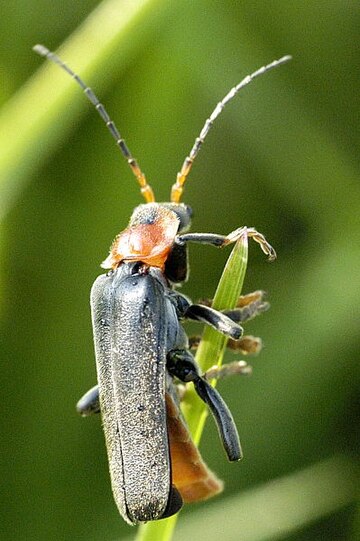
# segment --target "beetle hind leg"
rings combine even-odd
[[[230,461],[238,461],[243,457],[238,434],[234,420],[230,411],[218,391],[209,384],[204,378],[200,376],[195,360],[189,351],[182,349],[180,350],[173,350],[168,353],[167,360],[167,366],[169,373],[184,382],[193,381],[196,392],[199,396],[208,406],[213,416],[219,431],[220,437],[227,456]]]

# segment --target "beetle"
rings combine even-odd
[[[113,494],[120,513],[127,523],[134,524],[168,517],[179,511],[184,502],[201,501],[222,491],[222,483],[206,466],[193,442],[179,409],[179,400],[174,381],[193,382],[197,394],[208,406],[214,418],[227,456],[230,461],[238,461],[243,457],[238,434],[232,415],[219,393],[199,371],[190,349],[190,344],[181,322],[187,318],[203,322],[234,340],[239,340],[243,332],[241,322],[266,309],[261,292],[252,296],[235,310],[219,312],[204,304],[195,304],[175,289],[188,279],[188,243],[192,242],[222,247],[235,242],[245,235],[253,238],[271,261],[276,258],[275,252],[263,235],[253,228],[240,227],[226,236],[212,233],[189,233],[192,211],[188,205],[180,202],[186,180],[196,157],[211,127],[226,105],[240,90],[258,76],[288,61],[291,57],[285,56],[255,71],[230,90],[210,115],[183,164],[172,187],[170,202],[156,203],[152,188],[104,107],[90,88],[56,55],[42,45],[35,45],[34,50],[62,68],[76,81],[102,118],[138,181],[145,203],[135,208],[127,228],[116,237],[102,266],[109,271],[96,279],[91,291],[91,306],[98,384],[84,395],[77,404],[77,411],[85,416],[101,412],[108,456]]]

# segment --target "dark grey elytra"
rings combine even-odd
[[[234,242],[245,235],[252,237],[271,260],[275,258],[275,252],[263,235],[252,228],[240,227],[226,236],[209,233],[187,233],[191,219],[191,208],[180,202],[185,181],[202,144],[215,120],[233,97],[256,77],[288,61],[291,57],[285,56],[257,70],[231,89],[210,115],[183,164],[171,191],[171,202],[159,204],[154,202],[154,194],[139,166],[104,107],[90,88],[57,56],[42,45],[35,45],[34,50],[62,68],[78,83],[105,123],[137,179],[146,202],[135,209],[125,235],[131,235],[131,231],[143,226],[162,225],[164,216],[177,227],[172,239],[166,238],[166,256],[162,265],[147,262],[148,253],[137,256],[132,252],[116,261],[118,245],[114,242],[111,254],[104,264],[110,271],[96,279],[91,292],[91,304],[98,382],[78,403],[77,410],[84,415],[101,412],[106,442],[113,494],[120,513],[129,525],[164,518],[177,512],[182,506],[182,495],[173,484],[165,401],[166,394],[177,400],[173,377],[185,382],[192,381],[199,396],[209,407],[216,422],[223,445],[229,460],[234,461],[241,459],[242,453],[237,431],[232,415],[218,392],[200,374],[189,348],[189,343],[180,321],[186,318],[203,322],[235,340],[241,337],[242,327],[238,324],[254,312],[237,310],[218,312],[206,306],[194,304],[173,289],[188,278],[187,242],[196,242],[221,247]]]

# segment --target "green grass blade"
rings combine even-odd
[[[241,293],[246,271],[248,258],[248,240],[247,236],[243,236],[236,244],[230,255],[223,272],[216,291],[213,302],[213,307],[218,310],[234,308]],[[206,327],[203,334],[202,339],[197,352],[196,359],[203,373],[215,364],[221,365],[227,342],[227,338],[210,327]],[[205,421],[208,413],[205,405],[197,396],[192,387],[187,393],[184,401],[183,408],[184,414],[190,429],[194,442],[199,445]]]
[[[285,540],[316,522],[353,505],[354,509],[358,498],[357,490],[359,474],[359,467],[354,458],[344,455],[335,455],[283,476],[251,488],[242,493],[229,496],[225,501],[215,500],[202,509],[200,518],[198,513],[191,514],[179,527],[175,539],[190,539],[196,535],[198,524],[201,523],[201,538],[208,541],[241,539],[241,541],[264,541]],[[351,539],[358,539],[355,534]],[[156,536],[148,539],[155,540]]]
[[[246,234],[236,244],[229,257],[219,282],[214,298],[213,307],[217,309],[234,308],[241,293],[247,267],[248,253],[248,240]],[[211,328],[206,326],[197,352],[196,359],[203,372],[215,364],[221,365],[222,360],[226,346],[227,338]],[[205,405],[191,387],[187,392],[182,409],[187,423],[195,443],[199,445],[207,414],[207,409]],[[167,519],[139,526],[138,535],[135,541],[171,541],[178,516],[178,514]]]
[[[177,519],[179,515],[178,514],[166,519],[162,520],[148,523],[139,526],[136,538],[136,541],[171,541],[176,525]]]

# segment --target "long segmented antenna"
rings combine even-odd
[[[185,159],[180,171],[177,175],[177,179],[171,190],[171,201],[177,203],[180,201],[184,189],[184,185],[196,157],[209,131],[217,117],[218,117],[228,102],[232,100],[239,91],[250,83],[254,79],[270,70],[287,62],[292,58],[289,54],[279,59],[274,61],[267,65],[260,68],[253,73],[247,76],[237,85],[230,90],[223,99],[219,102],[210,116],[206,121],[189,154]]]
[[[155,198],[152,188],[147,182],[145,175],[141,170],[137,162],[133,157],[123,138],[121,136],[115,124],[109,116],[105,108],[94,93],[91,88],[87,86],[79,76],[69,68],[67,64],[62,61],[59,57],[44,46],[38,44],[33,47],[33,50],[40,55],[48,59],[66,71],[79,85],[82,88],[85,95],[94,106],[105,123],[109,131],[115,140],[118,147],[128,163],[140,186],[141,192],[147,203],[154,202]]]

